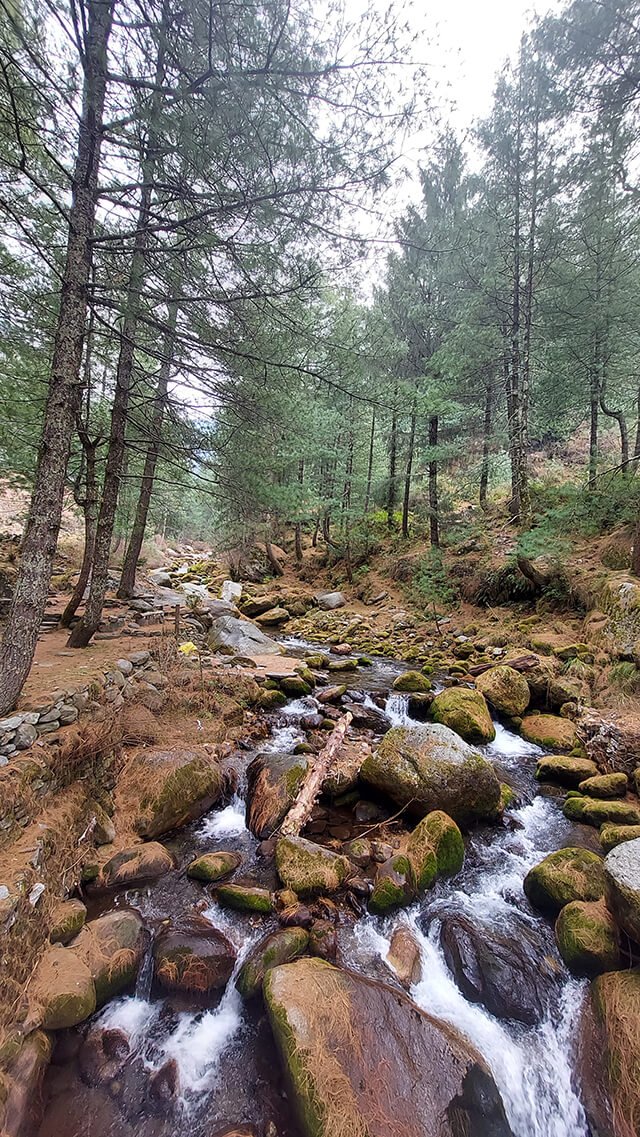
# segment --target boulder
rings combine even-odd
[[[174,861],[172,856],[160,843],[152,841],[123,850],[108,860],[103,866],[98,877],[92,886],[92,891],[100,891],[120,887],[128,888],[158,878],[174,868]]]
[[[550,854],[528,871],[524,881],[524,891],[532,906],[547,914],[556,915],[564,905],[576,900],[599,901],[605,894],[604,859],[595,853],[580,847],[567,847]]]
[[[56,943],[46,950],[37,965],[29,991],[32,1005],[32,1015],[38,1025],[47,1030],[57,1030],[72,1027],[88,1018],[96,1008],[96,989],[91,972],[85,962],[67,947]]]
[[[408,855],[414,868],[417,888],[427,888],[432,881],[430,850],[435,854],[435,867],[438,875],[452,875],[461,870],[464,860],[464,842],[460,830],[452,818],[442,811],[436,810],[428,814],[418,825],[409,836],[406,847]],[[424,864],[429,879],[426,883],[422,883],[421,865]]]
[[[628,786],[628,779],[626,774],[621,772],[593,776],[586,779],[578,785],[580,792],[588,796],[600,799],[608,799],[625,798]]]
[[[347,689],[346,684],[332,686],[326,687],[319,691],[315,697],[320,704],[329,704],[327,703],[339,704]]]
[[[554,781],[568,787],[577,787],[581,782],[598,774],[598,768],[595,763],[589,759],[569,757],[571,756],[544,756],[539,759],[536,768],[536,778],[541,781]]]
[[[607,904],[617,923],[635,943],[640,944],[640,838],[618,845],[606,855],[604,862]]]
[[[0,1131],[7,1137],[29,1137],[38,1132],[43,1113],[44,1101],[43,1082],[51,1059],[52,1049],[51,1036],[42,1030],[35,1030],[25,1037],[17,1053],[4,1064],[7,1077],[2,1079],[0,1102]]]
[[[507,931],[496,924],[488,923],[460,912],[450,912],[441,916],[440,939],[447,964],[464,996],[471,1002],[480,1003],[492,1014],[499,1018],[519,1021],[531,1025],[540,1022],[559,995],[562,975],[559,967],[550,959],[544,933],[522,917],[515,917]]]
[[[285,695],[292,698],[298,698],[310,695],[311,691],[311,686],[299,675],[290,675],[282,677],[279,681],[280,688]]]
[[[608,972],[597,977],[592,983],[581,1023],[582,1095],[592,1132],[603,1137],[630,1137],[640,1132],[640,1045],[640,967],[629,970]]]
[[[522,737],[528,741],[539,746],[545,750],[566,752],[572,750],[576,744],[576,736],[575,725],[571,720],[548,714],[540,714],[536,713],[525,716],[522,721],[521,728]]]
[[[394,690],[399,692],[418,693],[426,693],[430,691],[432,686],[430,680],[419,671],[407,671],[396,677],[392,685]]]
[[[240,599],[242,595],[242,584],[229,580],[224,580],[221,589],[221,599],[227,603],[234,603]]]
[[[287,963],[297,958],[306,951],[309,940],[309,933],[301,927],[285,927],[263,938],[251,949],[238,974],[236,981],[236,986],[244,998],[252,998],[261,992],[265,974],[273,967]]]
[[[88,967],[95,985],[96,1002],[99,1007],[134,982],[150,940],[139,913],[134,909],[120,908],[87,923],[67,950],[72,953]]]
[[[396,727],[387,733],[376,750],[364,763],[360,772],[361,779],[389,797],[399,805],[408,807],[409,814],[422,816],[434,810],[443,810],[461,826],[482,819],[493,819],[500,800],[500,784],[491,763],[467,744],[452,730],[441,724],[421,724],[412,728]]]
[[[402,985],[407,988],[419,982],[421,977],[421,966],[420,947],[413,933],[407,925],[400,925],[392,934],[388,951],[385,958],[388,965]]]
[[[608,576],[601,589],[598,606],[608,619],[598,630],[597,639],[613,656],[625,660],[633,660],[636,664],[640,663],[640,582],[624,573],[613,573]]]
[[[91,1086],[106,1085],[118,1076],[130,1054],[130,1044],[126,1033],[120,1029],[103,1027],[99,1023],[95,1023],[88,1032],[78,1054],[78,1062],[83,1082]]]
[[[139,814],[135,823],[137,832],[145,839],[152,839],[179,827],[201,816],[220,800],[229,787],[228,775],[209,753],[202,746],[191,750],[147,751],[142,759],[148,773],[147,788],[139,803]]]
[[[289,613],[284,607],[275,607],[269,609],[256,617],[256,621],[261,627],[270,626],[274,626],[282,624],[286,622],[291,618]]]
[[[207,634],[207,644],[211,651],[232,655],[241,655],[250,657],[257,655],[281,654],[281,647],[254,624],[249,621],[241,619],[229,614],[218,617],[213,623]]]
[[[65,945],[79,933],[86,920],[87,910],[84,904],[79,899],[70,899],[59,904],[52,913],[52,924],[49,936],[50,943],[60,943]]]
[[[203,920],[194,920],[181,927],[171,928],[159,934],[154,944],[155,976],[161,986],[168,990],[185,992],[202,996],[225,987],[233,971],[236,955],[233,945],[219,930],[209,925]]]
[[[593,902],[573,901],[563,907],[558,915],[555,926],[555,935],[559,953],[569,969],[576,974],[592,977],[605,971],[613,970],[620,966],[620,958],[618,929],[603,901]]]
[[[588,797],[576,796],[568,796],[563,807],[564,815],[570,820],[592,825],[598,827],[606,823],[625,825],[640,825],[640,805],[618,800],[605,800]]]
[[[412,864],[406,854],[397,853],[381,864],[377,870],[369,902],[369,911],[375,915],[384,915],[395,908],[409,905],[415,897],[416,891]],[[433,882],[436,870],[435,855],[431,849],[433,876],[429,880],[429,884]],[[423,874],[425,879],[429,878],[425,866]]]
[[[284,886],[291,889],[299,896],[308,896],[320,893],[330,893],[338,890],[353,871],[353,866],[347,858],[301,837],[281,838],[277,841],[275,854],[276,866],[279,878]]]
[[[271,893],[266,889],[254,885],[234,883],[235,884],[225,884],[218,887],[215,894],[218,901],[223,907],[228,907],[236,910],[264,914],[270,914],[273,910],[273,902]]]
[[[309,930],[309,954],[325,960],[335,961],[338,947],[336,926],[333,920],[319,919],[314,920]]]
[[[476,678],[476,687],[482,694],[488,703],[499,713],[513,718],[522,715],[530,703],[530,690],[527,681],[523,675],[508,665],[504,664],[490,668]]]
[[[320,593],[315,595],[314,600],[318,607],[326,611],[337,609],[346,605],[346,600],[344,596],[341,592],[331,592],[329,593]]]
[[[300,786],[308,767],[308,760],[306,756],[277,752],[265,752],[257,755],[250,764],[247,771],[246,819],[249,830],[260,840],[267,839],[277,830],[296,798]]]
[[[383,1137],[407,1132],[416,1137],[459,1137],[464,1133],[481,1133],[485,1137],[509,1137],[510,1133],[500,1095],[481,1057],[456,1031],[424,1013],[401,991],[316,959],[303,959],[269,971],[264,981],[266,1010],[290,1085],[302,1133],[307,1137],[334,1137],[344,1133]]]
[[[495,729],[484,697],[480,691],[462,687],[452,687],[438,694],[431,705],[431,716],[434,722],[442,724],[454,731],[469,743],[482,744],[489,743],[495,739]]]
[[[640,825],[617,825],[610,823],[605,823],[600,830],[599,836],[600,842],[605,852],[608,852],[621,843],[634,840],[640,837]]]
[[[242,857],[237,851],[220,851],[202,855],[191,862],[187,868],[187,874],[189,878],[205,882],[212,882],[217,881],[229,875],[239,867],[242,862]]]
[[[322,784],[322,793],[334,798],[353,790],[358,784],[359,773],[362,766],[371,753],[371,749],[368,743],[347,738],[341,746],[331,767],[330,772]]]

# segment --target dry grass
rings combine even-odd
[[[151,745],[158,742],[161,734],[159,722],[154,713],[144,706],[139,704],[132,704],[124,707],[121,715],[122,741],[125,746],[142,745]]]
[[[608,1075],[613,1114],[615,1137],[636,1137],[640,1131],[640,970],[625,972],[612,972],[600,978],[596,984],[596,999],[605,1025],[608,1047]]]

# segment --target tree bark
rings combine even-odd
[[[166,408],[168,387],[174,355],[178,309],[178,300],[172,299],[168,306],[168,317],[164,340],[162,364],[159,370],[150,430],[150,438],[145,460],[134,522],[125,554],[117,596],[122,599],[128,599],[133,595],[137,568],[145,533],[156,468],[160,451],[162,432],[162,424]]]
[[[629,469],[629,444],[627,423],[625,413],[621,410],[614,410],[606,405],[604,389],[600,395],[600,408],[605,416],[609,417],[615,420],[618,424],[620,436],[620,446],[621,456],[620,467],[622,472],[626,474]]]
[[[370,440],[368,458],[366,488],[364,506],[364,516],[367,516],[369,509],[372,484],[372,476],[374,449],[376,418],[376,412],[374,406],[372,413]]]
[[[493,407],[493,380],[489,378],[485,390],[485,400],[483,424],[483,435],[482,458],[479,492],[479,503],[482,510],[486,511],[487,507],[490,461],[490,453]]]
[[[430,542],[432,547],[439,548],[440,543],[439,534],[439,510],[437,476],[438,464],[435,452],[438,442],[438,416],[432,416],[429,420],[429,446],[431,452],[428,469],[430,524]]]
[[[84,596],[90,577],[93,564],[98,508],[99,491],[97,473],[97,451],[100,440],[92,440],[83,432],[81,439],[85,457],[86,468],[85,481],[85,497],[83,502],[84,520],[84,543],[83,558],[77,582],[60,619],[60,628],[68,628]]]
[[[0,715],[13,708],[30,669],[46,602],[62,512],[66,474],[72,434],[81,399],[80,379],[88,297],[107,74],[107,53],[115,0],[86,0],[87,27],[84,37],[84,83],[76,162],[73,176],[68,238],[50,380],[31,503],[24,539],[20,566],[0,652]]]
[[[268,539],[265,538],[265,551],[270,565],[275,576],[279,577],[284,575],[284,571],[279,561],[276,556],[271,543]]]
[[[631,572],[640,578],[640,516],[636,522],[634,533],[631,560]]]
[[[409,511],[411,488],[412,469],[414,456],[416,427],[416,400],[414,395],[411,414],[410,430],[404,486],[402,520],[402,535],[405,539],[409,537]]]
[[[298,836],[309,818],[322,786],[340,749],[343,744],[346,732],[352,720],[351,712],[347,712],[338,722],[328,739],[326,744],[318,754],[306,775],[294,804],[282,822],[280,834],[287,837]]]
[[[389,530],[393,529],[393,518],[396,500],[397,441],[397,408],[398,384],[396,379],[394,386],[393,406],[389,450],[388,486],[387,493],[387,523]]]

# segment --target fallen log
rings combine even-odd
[[[328,775],[345,738],[346,732],[352,720],[351,712],[347,712],[337,723],[326,743],[307,772],[295,802],[283,820],[280,830],[281,835],[289,837],[298,836],[311,815],[316,800],[320,793],[322,785]]]
[[[498,659],[492,662],[478,665],[469,668],[468,674],[472,676],[477,676],[496,666],[506,665],[519,672],[525,672],[539,665],[540,661],[538,657],[534,655],[528,655],[510,659]]]

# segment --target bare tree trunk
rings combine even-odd
[[[393,529],[393,518],[396,501],[396,480],[397,458],[397,436],[398,422],[397,409],[398,383],[396,378],[394,386],[393,405],[389,450],[388,487],[387,492],[387,523],[389,530]]]
[[[86,468],[85,481],[85,495],[83,503],[85,532],[83,558],[77,582],[60,619],[60,627],[68,628],[83,598],[91,574],[95,544],[99,491],[97,473],[97,452],[99,440],[92,440],[83,432],[81,439],[85,457]]]
[[[271,543],[268,539],[265,538],[265,551],[270,565],[275,576],[280,576],[284,575],[284,571],[279,561],[276,556]]]
[[[482,458],[479,493],[479,502],[481,509],[486,510],[489,478],[492,422],[493,410],[493,378],[487,381],[485,392],[485,400],[483,424],[483,439]]]
[[[440,543],[439,530],[439,510],[437,476],[438,465],[436,451],[438,440],[438,416],[432,416],[429,420],[429,438],[430,457],[428,471],[429,491],[430,527],[430,542],[432,547],[439,548]]]
[[[639,386],[636,397],[636,425],[634,449],[633,458],[634,456],[634,472],[637,471],[640,457],[640,388]]]
[[[338,722],[328,739],[326,744],[318,754],[306,775],[295,802],[282,823],[280,830],[282,836],[291,837],[298,836],[309,818],[322,786],[340,749],[343,744],[346,732],[352,720],[351,712],[347,712]]]
[[[72,434],[81,399],[80,379],[91,264],[107,70],[107,53],[115,0],[87,0],[83,55],[84,83],[77,153],[73,178],[67,247],[46,409],[28,521],[22,546],[20,566],[0,652],[0,715],[13,709],[30,669],[46,602],[62,512],[66,474]]]
[[[125,554],[117,597],[127,599],[133,595],[137,568],[145,533],[156,468],[160,451],[162,432],[162,425],[167,402],[168,387],[174,356],[177,320],[179,306],[176,299],[172,299],[168,306],[168,317],[164,340],[162,364],[159,370],[150,430],[150,435],[140,487],[134,522]]]
[[[366,487],[364,507],[364,512],[365,518],[368,513],[370,504],[372,481],[372,474],[374,450],[375,431],[376,421],[376,411],[373,407],[371,424],[370,441],[368,459]]]
[[[620,444],[621,458],[620,465],[622,472],[626,474],[629,469],[629,444],[627,423],[625,413],[621,410],[615,411],[607,405],[605,399],[605,393],[603,388],[600,395],[600,408],[605,416],[609,417],[617,421],[620,435]]]
[[[635,575],[640,577],[640,516],[636,522],[634,533],[631,562],[631,572]]]
[[[411,488],[412,469],[414,456],[416,427],[416,399],[414,395],[411,414],[410,430],[407,459],[405,474],[402,516],[402,535],[405,539],[409,537],[409,511]]]

